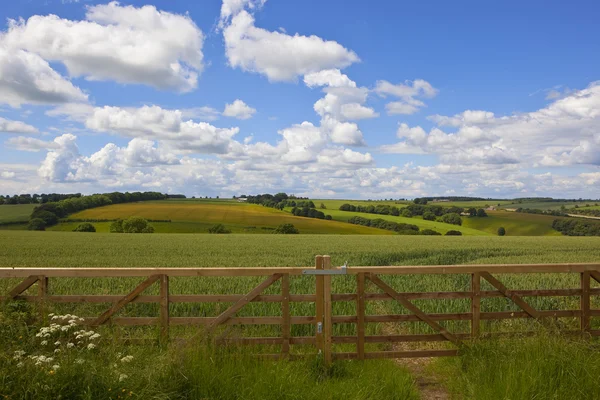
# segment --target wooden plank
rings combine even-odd
[[[591,328],[590,323],[590,272],[584,272],[580,274],[581,288],[580,307],[581,311],[580,322],[580,327],[581,331],[585,332],[589,332]]]
[[[428,324],[432,328],[437,331],[457,346],[461,346],[461,341],[452,334],[409,301],[403,298],[401,294],[397,292],[374,274],[370,274],[366,277],[385,292],[396,299],[400,304],[418,317],[422,321]]]
[[[38,300],[37,298],[38,305],[38,309],[39,317],[40,321],[45,321],[47,313],[47,307],[46,303],[48,292],[48,278],[42,275],[43,276],[38,276]]]
[[[324,310],[324,277],[317,274],[315,279],[316,283],[315,293],[316,297],[315,308],[315,334],[317,351],[322,354],[324,346],[323,332]],[[323,256],[317,255],[315,258],[315,270],[323,270]]]
[[[223,325],[283,325],[283,317],[232,317],[223,323]],[[215,317],[170,317],[170,326],[193,325],[208,325],[212,323]],[[315,324],[315,316],[293,316],[289,319],[292,325],[306,325]]]
[[[283,299],[281,303],[283,324],[282,325],[282,346],[281,350],[283,355],[289,355],[290,349],[291,323],[290,300],[290,286],[289,275],[282,275],[281,292]]]
[[[540,316],[539,312],[532,307],[526,302],[518,295],[514,293],[509,290],[497,279],[488,272],[486,271],[480,272],[480,276],[487,280],[488,282],[516,304],[528,314],[532,317],[538,319]]]
[[[9,299],[13,299],[25,291],[39,280],[39,276],[35,275],[31,275],[33,276],[29,276],[12,289],[9,293],[8,296]]]
[[[389,351],[371,352],[365,353],[365,359],[375,359],[398,358],[422,358],[454,356],[458,355],[458,349],[452,350],[425,350],[403,351]],[[334,353],[332,357],[336,360],[358,359],[358,353]]]
[[[479,337],[480,329],[480,312],[481,304],[480,273],[478,272],[471,274],[471,289],[472,291],[471,308],[472,317],[471,322],[471,336],[475,338]]]
[[[159,302],[160,310],[160,340],[161,344],[166,344],[169,339],[169,306],[170,302],[169,295],[169,277],[166,275],[161,275],[160,280],[160,304]]]
[[[232,338],[224,338],[217,341],[217,343],[222,344],[251,345],[279,345],[283,344],[285,340],[280,337],[236,337]],[[312,336],[309,337],[294,337],[289,339],[289,344],[300,345],[315,345],[315,338]]]
[[[332,275],[324,275],[324,282],[323,301],[324,307],[323,322],[323,338],[324,344],[323,349],[324,361],[325,365],[331,365],[332,361],[332,335],[333,331],[332,318],[332,307],[331,294],[332,290],[331,285]],[[323,256],[323,269],[328,270],[332,269],[330,256]]]
[[[364,360],[365,340],[365,313],[366,309],[365,296],[365,273],[357,274],[357,292],[356,296],[357,306],[357,347],[358,359]]]
[[[120,310],[132,300],[149,287],[160,279],[160,275],[154,275],[149,277],[141,283],[132,291],[115,304],[109,309],[96,319],[92,325],[101,325],[108,321],[112,316]]]
[[[302,271],[308,268],[288,267],[243,267],[239,268],[0,268],[0,278],[11,278],[26,277],[32,275],[44,275],[50,277],[142,277],[165,274],[172,277],[229,276],[264,276],[276,274],[302,275]],[[486,264],[452,265],[406,266],[364,266],[348,267],[346,273],[350,275],[363,272],[378,274],[470,274],[474,272],[490,271],[494,273],[576,273],[588,271],[600,272],[600,263],[557,263],[555,264]]]
[[[590,270],[589,272],[591,277],[595,279],[593,280],[596,280],[596,282],[600,283],[600,272],[599,272],[595,270]]]
[[[221,324],[226,321],[238,312],[242,307],[250,302],[254,298],[271,285],[283,276],[280,274],[275,274],[270,276],[241,299],[218,316],[208,325],[207,330],[210,332],[217,326]]]

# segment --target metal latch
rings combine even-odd
[[[331,269],[323,270],[313,269],[303,270],[302,273],[304,275],[346,275],[347,273],[347,260],[346,263],[339,268],[335,269]]]
[[[322,322],[318,322],[317,325],[317,333],[321,334],[322,332],[323,334],[323,329],[322,331],[323,326]]]

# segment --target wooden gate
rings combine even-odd
[[[247,337],[221,338],[219,342],[249,345],[280,345],[280,353],[262,355],[271,358],[307,356],[291,351],[292,345],[311,345],[329,363],[337,359],[360,359],[449,356],[456,355],[471,339],[511,334],[516,332],[481,332],[481,321],[519,319],[533,319],[545,325],[550,319],[565,318],[578,318],[578,329],[565,330],[564,333],[600,336],[600,330],[592,329],[591,318],[600,316],[600,310],[591,308],[591,296],[600,296],[600,264],[519,264],[430,266],[332,267],[330,256],[317,256],[313,268],[77,268],[18,269],[0,268],[0,279],[22,278],[0,300],[21,300],[38,302],[42,313],[48,303],[104,303],[110,305],[100,315],[84,318],[86,324],[92,326],[108,324],[131,326],[158,326],[160,342],[167,342],[170,337],[170,326],[195,325],[204,327],[203,333],[212,334],[219,326],[244,325],[281,325],[280,335],[276,337]],[[246,294],[174,294],[169,286],[170,278],[178,277],[262,277],[267,277]],[[51,293],[49,281],[62,278],[97,278],[141,277],[145,279],[125,295],[57,295]],[[470,289],[463,291],[431,292],[401,292],[385,281],[392,275],[429,275],[470,275]],[[508,289],[498,276],[499,274],[578,274],[579,286],[574,288],[517,290]],[[367,335],[367,324],[368,323],[424,322],[435,333]],[[170,307],[177,303],[231,303],[229,307],[215,316],[178,317],[170,314]],[[463,299],[470,302],[470,312],[454,313],[427,313],[417,306],[414,301],[423,299],[440,300]],[[525,298],[542,297],[578,297],[578,309],[566,309],[536,310]],[[448,342],[450,348],[434,349],[366,351],[367,344],[403,343],[404,342]],[[237,316],[244,307],[253,302],[280,303],[280,316]],[[371,301],[395,301],[409,313],[368,315],[366,304]],[[128,305],[136,303],[157,303],[159,311],[156,317],[118,316]],[[481,300],[487,298],[506,298],[521,311],[481,312]],[[290,293],[290,279],[315,275],[315,289],[313,293]],[[340,276],[355,276],[356,291],[352,293],[333,293],[332,282]],[[333,315],[333,304],[340,301],[356,303],[355,315]],[[293,315],[290,305],[295,302],[314,303],[314,315]],[[443,321],[468,321],[470,328],[469,332],[452,332],[444,327]],[[292,336],[292,325],[314,325],[314,335]],[[335,335],[336,324],[354,324],[356,334],[351,336]],[[350,352],[334,351],[338,344],[355,344],[356,351]],[[264,294],[264,290],[281,281],[279,294]],[[143,292],[159,284],[158,295]],[[378,291],[371,293],[366,291],[367,283]],[[482,290],[481,286],[484,282],[494,290]],[[38,288],[37,293],[31,291],[35,284]]]

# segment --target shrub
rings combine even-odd
[[[125,220],[124,220],[122,224],[124,233],[153,233],[154,229],[150,230],[146,219],[139,217],[131,217]]]
[[[281,224],[275,229],[273,233],[278,234],[298,234],[299,232],[297,228],[292,224]]]
[[[434,213],[430,212],[425,212],[423,215],[423,220],[427,220],[434,221],[436,217]]]
[[[423,235],[440,235],[442,234],[434,230],[430,229],[425,229],[420,232],[422,236]]]
[[[504,227],[500,227],[497,232],[498,236],[505,236],[506,232],[505,228]]]
[[[455,230],[450,230],[444,235],[449,236],[462,236],[462,232]]]
[[[223,224],[215,224],[217,225],[213,225],[208,231],[212,234],[227,234],[231,233],[231,230],[227,229]]]
[[[410,218],[414,215],[413,214],[409,209],[405,208],[403,210],[402,208],[401,216],[403,217]]]
[[[44,220],[40,218],[35,218],[31,220],[30,221],[27,228],[29,230],[40,231],[44,231],[46,227],[46,224]]]
[[[332,220],[332,216],[330,215],[326,215],[325,218],[325,220]]]
[[[457,225],[462,225],[462,220],[459,214],[455,213],[448,213],[440,217],[440,222],[442,222]]]
[[[81,223],[72,231],[77,232],[96,232],[96,228],[90,223]]]
[[[476,215],[478,217],[486,217],[488,216],[484,209],[478,209]]]

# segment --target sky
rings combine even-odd
[[[374,199],[436,196],[600,198],[600,3],[596,1],[459,1],[237,0],[100,2],[80,0],[3,1],[0,10],[0,194],[71,192],[154,191],[211,197],[281,192],[316,198]]]

